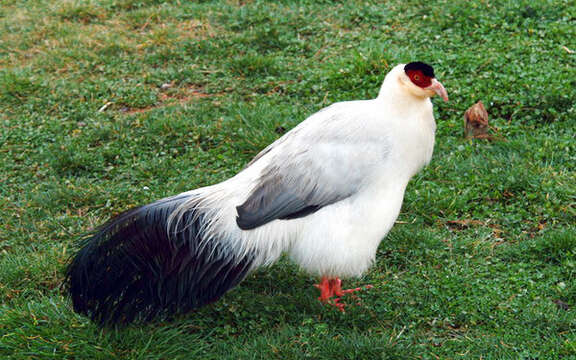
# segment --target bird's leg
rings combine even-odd
[[[319,289],[321,293],[319,299],[321,302],[329,304],[336,307],[341,311],[344,312],[345,303],[341,302],[341,298],[346,294],[351,294],[355,292],[360,291],[364,289],[368,289],[372,287],[372,285],[368,285],[363,288],[358,287],[353,289],[342,289],[341,283],[342,283],[341,279],[337,278],[331,278],[323,277],[320,283],[315,285]],[[354,299],[357,296],[353,295]]]
[[[313,285],[318,288],[320,291],[320,297],[318,298],[321,302],[326,303],[331,299],[333,295],[333,291],[331,285],[331,280],[330,280],[326,277],[322,277],[321,282],[318,284]]]
[[[341,280],[337,278],[332,278],[322,277],[321,282],[315,285],[320,291],[320,297],[318,298],[321,302],[337,307],[340,311],[344,312],[344,308],[345,304],[339,302],[342,290],[341,289]],[[338,295],[334,293],[336,289],[339,289]],[[334,298],[335,294],[338,297]]]

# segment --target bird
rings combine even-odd
[[[66,268],[65,282],[74,310],[102,326],[145,322],[187,313],[217,300],[258,268],[273,265],[284,253],[306,272],[319,278],[320,300],[343,309],[342,296],[360,289],[342,289],[342,279],[357,277],[366,272],[375,259],[378,245],[391,229],[398,217],[409,180],[431,161],[434,146],[436,125],[430,98],[437,95],[448,101],[447,91],[436,78],[432,66],[419,61],[396,65],[387,73],[375,99],[337,102],[313,114],[261,151],[236,175],[222,182],[188,191],[128,210],[114,217],[84,236]]]

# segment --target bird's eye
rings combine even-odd
[[[419,87],[424,88],[430,85],[431,79],[431,77],[429,77],[425,74],[420,71],[416,70],[410,70],[406,72],[406,74],[411,82],[415,85]]]

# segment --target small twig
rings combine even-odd
[[[98,112],[100,113],[106,110],[109,106],[113,104],[113,102],[109,102],[105,103],[101,108],[99,108]]]
[[[139,30],[141,32],[148,27],[148,26],[150,22],[150,21],[154,15],[152,15],[147,18],[145,23],[143,24]]]
[[[402,334],[403,334],[407,327],[405,326],[403,326],[403,327],[396,337],[396,340],[399,339]]]

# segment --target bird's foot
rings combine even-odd
[[[342,289],[341,285],[342,281],[338,278],[331,278],[323,277],[320,283],[314,285],[319,289],[321,293],[318,299],[322,302],[329,305],[336,307],[339,311],[345,312],[345,307],[347,304],[342,301],[342,297],[347,294],[352,294],[352,298],[356,300],[358,305],[360,304],[358,297],[353,293],[360,291],[369,289],[373,287],[372,285],[368,285],[352,289]]]

